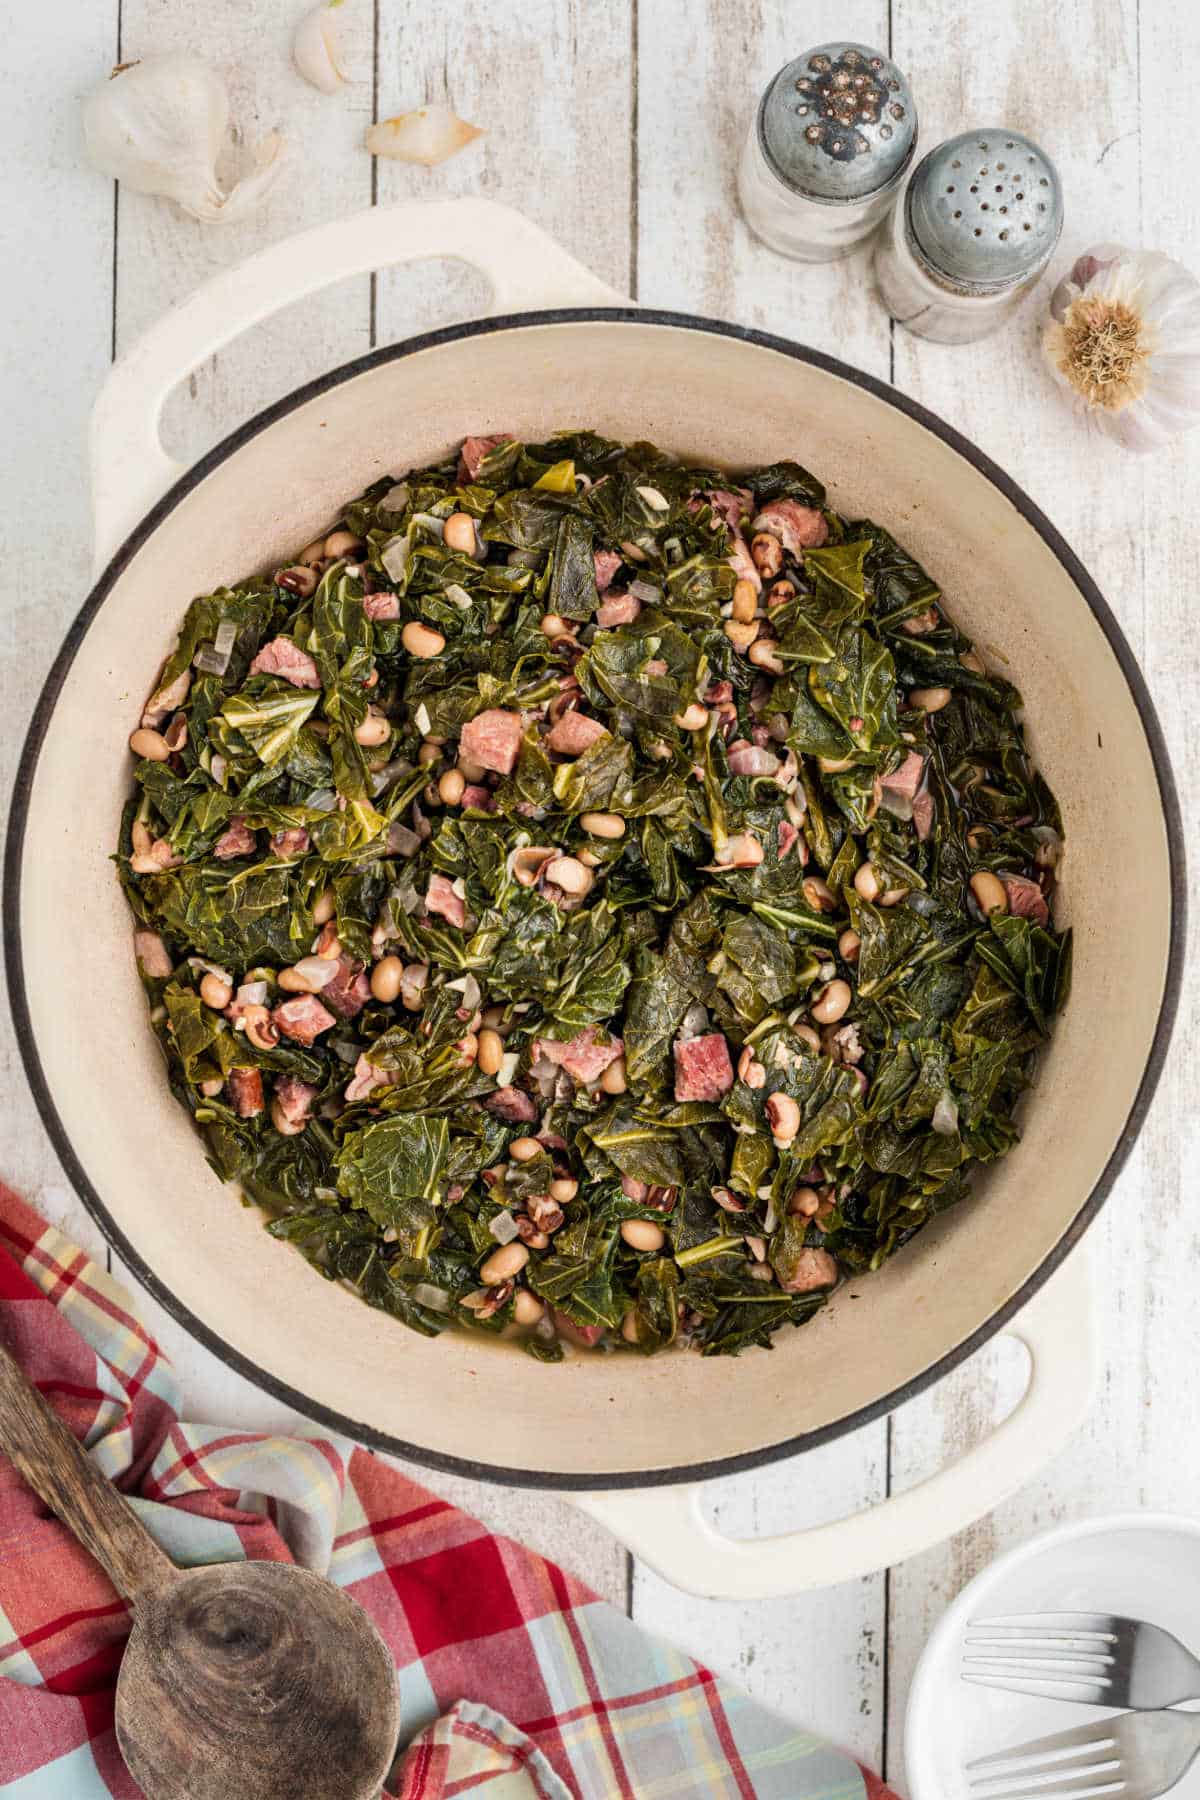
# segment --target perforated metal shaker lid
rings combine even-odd
[[[984,293],[999,291],[1029,279],[1046,263],[1055,248],[1063,222],[1062,190],[1055,166],[1038,145],[1016,130],[999,127],[971,131],[947,140],[926,155],[912,176],[905,203],[910,246],[932,271],[952,283]]]
[[[863,199],[897,180],[910,160],[917,137],[917,114],[906,79],[890,58],[860,43],[830,42],[805,53],[780,70],[764,94],[758,113],[758,142],[769,165],[786,185],[809,199],[833,204]]]

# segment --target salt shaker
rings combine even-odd
[[[875,249],[874,272],[880,294],[892,318],[917,335],[942,342],[968,342],[984,336],[1003,324],[1042,272],[1058,241],[1064,217],[1060,180],[1051,159],[1029,138],[1012,129],[987,128],[954,136],[927,154],[914,172],[907,191]]]
[[[756,234],[782,255],[820,263],[844,256],[875,229],[893,203],[918,138],[916,110],[905,77],[889,58],[862,44],[835,41],[803,54],[780,70],[762,96],[744,148],[737,178],[744,215]]]

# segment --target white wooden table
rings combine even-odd
[[[484,192],[523,208],[594,270],[647,303],[726,317],[802,339],[896,383],[963,429],[1038,499],[1094,572],[1141,659],[1170,741],[1186,817],[1200,783],[1195,562],[1200,438],[1142,462],[1086,439],[1062,408],[1035,351],[1046,287],[1003,335],[970,347],[929,346],[892,329],[867,290],[862,256],[822,270],[787,264],[751,239],[736,213],[732,172],[755,97],[776,67],[810,43],[846,35],[887,49],[912,76],[925,146],[971,124],[1013,123],[1041,140],[1062,169],[1069,217],[1055,276],[1088,244],[1111,239],[1162,248],[1200,268],[1194,156],[1180,150],[1200,69],[1200,12],[1162,0],[1003,0],[974,8],[933,0],[556,0],[346,1],[340,19],[354,82],[338,99],[315,94],[289,66],[290,27],[307,0],[210,0],[201,8],[150,0],[41,0],[9,11],[10,89],[0,126],[5,170],[0,561],[5,581],[0,781],[6,794],[30,707],[62,632],[87,589],[85,418],[110,357],[207,274],[300,227],[398,197]],[[967,1534],[888,1574],[803,1599],[742,1606],[697,1602],[672,1591],[559,1500],[434,1477],[438,1490],[558,1557],[648,1626],[672,1636],[782,1711],[841,1740],[903,1787],[903,1713],[911,1671],[929,1626],[963,1582],[999,1549],[1058,1519],[1123,1507],[1193,1508],[1200,1474],[1200,1310],[1195,1303],[1198,983],[1194,976],[1150,1122],[1091,1240],[1103,1299],[1104,1381],[1089,1427],[1031,1488]],[[250,141],[280,123],[293,144],[293,164],[262,213],[238,228],[202,228],[160,201],[120,192],[83,165],[77,98],[115,62],[171,48],[200,52],[228,77],[239,131]],[[192,454],[298,383],[368,348],[478,311],[483,298],[459,267],[424,267],[338,287],[280,316],[201,370],[171,407],[175,445]],[[833,1447],[714,1489],[726,1525],[740,1535],[815,1521],[907,1485],[955,1453],[1010,1405],[1021,1384],[1013,1347],[984,1350],[934,1391]],[[6,1014],[0,1027],[2,1171],[100,1255],[105,1249],[66,1183],[32,1106]],[[433,173],[368,159],[360,144],[367,122],[423,100],[447,98],[489,135]],[[289,1424],[287,1413],[203,1351],[143,1294],[142,1311],[180,1367],[192,1415],[252,1427]]]

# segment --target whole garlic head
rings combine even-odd
[[[1055,377],[1099,430],[1127,449],[1143,452],[1155,449],[1200,422],[1200,283],[1180,264],[1162,253],[1129,251],[1114,245],[1099,245],[1078,259],[1068,276],[1055,288],[1042,345]]]

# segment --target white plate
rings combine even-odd
[[[1142,1619],[1164,1627],[1200,1656],[1200,1522],[1167,1515],[1135,1514],[1078,1522],[1041,1535],[995,1561],[965,1588],[943,1617],[923,1651],[910,1695],[906,1723],[906,1761],[910,1800],[962,1800],[967,1788],[963,1766],[973,1758],[1109,1716],[1107,1710],[1033,1698],[979,1687],[961,1680],[962,1642],[971,1619],[1032,1611],[1104,1611]],[[1172,1792],[1174,1800],[1200,1800],[1200,1761]]]

